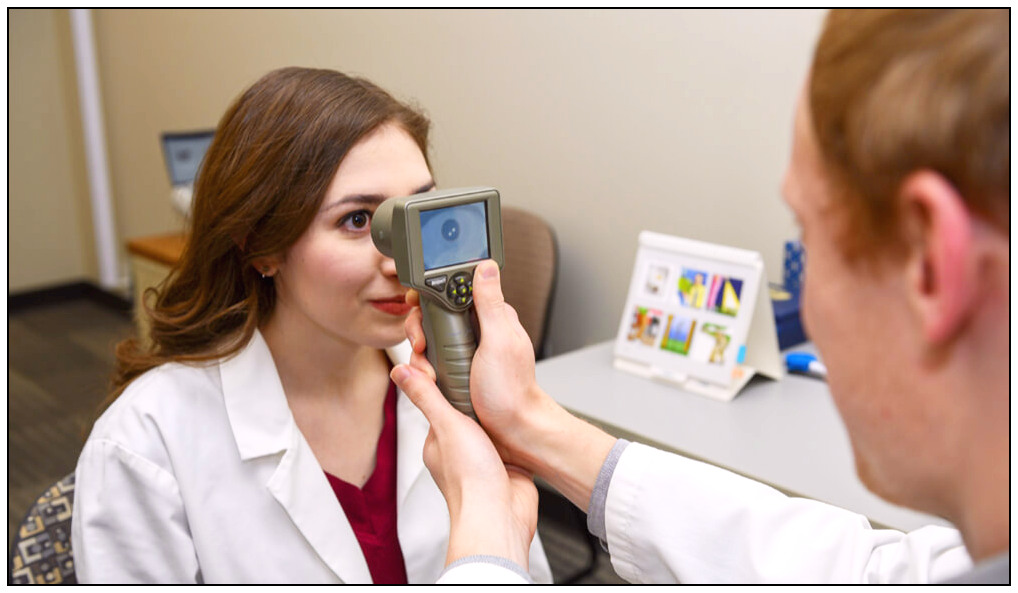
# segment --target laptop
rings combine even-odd
[[[213,138],[214,130],[203,130],[190,132],[166,132],[161,135],[162,148],[171,184],[171,200],[177,210],[187,217],[190,210],[194,182],[205,154]]]

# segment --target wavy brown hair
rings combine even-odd
[[[151,321],[150,342],[131,337],[116,347],[117,364],[109,395],[101,409],[111,404],[138,375],[167,362],[199,363],[235,354],[248,343],[258,325],[272,312],[276,298],[274,283],[261,277],[252,262],[260,257],[283,253],[297,241],[315,217],[339,165],[350,149],[362,138],[384,124],[397,123],[414,139],[426,158],[430,121],[419,111],[399,101],[373,83],[330,70],[289,67],[270,72],[249,88],[229,107],[219,123],[196,181],[188,239],[180,260],[163,284],[146,292],[145,313]]]
[[[1010,232],[1010,27],[1008,10],[947,9],[831,10],[816,47],[808,91],[812,121],[825,165],[840,191],[849,216],[843,243],[849,255],[873,255],[885,247],[896,253],[901,245],[896,195],[907,175],[922,169],[935,170],[954,185],[971,211],[1004,232]]]

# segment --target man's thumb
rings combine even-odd
[[[474,273],[473,288],[473,298],[479,322],[483,325],[488,322],[495,321],[504,314],[503,307],[505,302],[500,283],[500,272],[497,264],[491,260],[486,260],[477,266]]]
[[[450,411],[456,411],[442,395],[434,381],[424,373],[406,364],[399,364],[393,368],[390,374],[391,378],[401,390],[405,393],[415,406],[419,408],[432,426],[441,421]]]

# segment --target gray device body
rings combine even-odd
[[[471,364],[477,345],[473,319],[472,281],[474,268],[483,259],[492,259],[501,267],[504,261],[499,193],[495,189],[480,187],[442,190],[385,200],[375,211],[371,224],[372,240],[381,253],[394,259],[400,283],[419,291],[427,356],[436,373],[438,388],[454,407],[476,420],[470,398],[469,380]]]

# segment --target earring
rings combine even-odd
[[[270,276],[269,271],[270,273],[270,268],[267,266],[263,266],[260,270],[261,277],[264,279]]]

